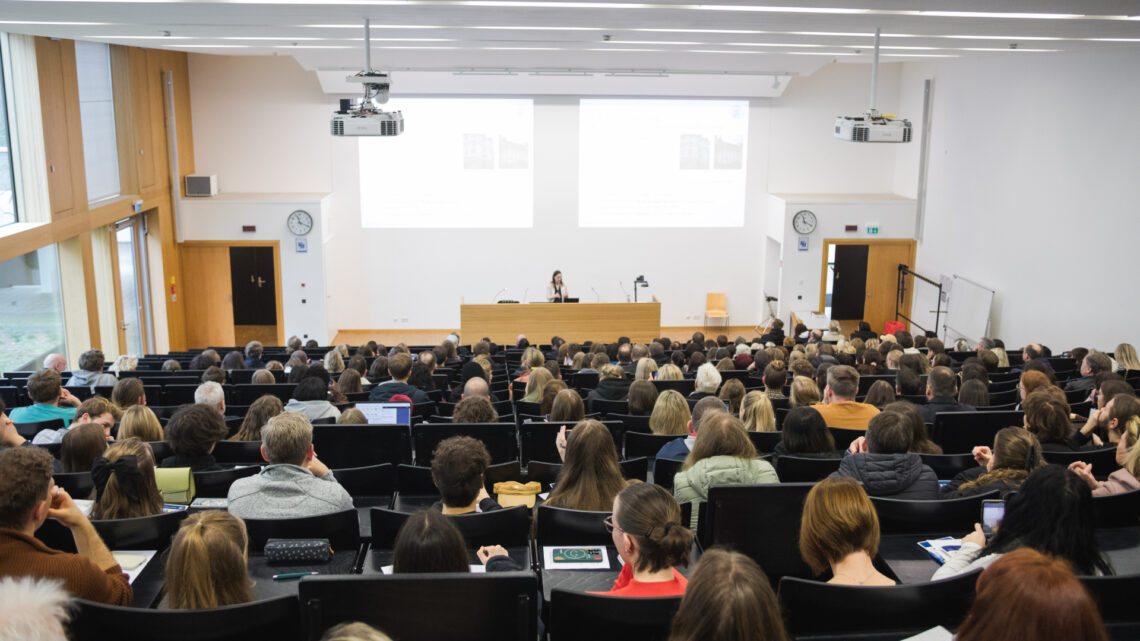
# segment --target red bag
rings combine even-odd
[[[897,321],[889,321],[885,323],[883,334],[893,334],[897,331],[905,331],[905,324],[901,322]]]

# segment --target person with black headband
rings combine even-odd
[[[136,438],[129,438],[111,445],[102,457],[95,459],[91,472],[96,492],[95,502],[91,514],[91,520],[106,520],[132,518],[160,514],[163,509],[163,500],[156,483],[154,458],[150,446]]]
[[[564,301],[569,298],[569,294],[563,282],[562,273],[560,270],[554,270],[551,280],[547,287],[547,294],[546,298],[549,302]]]
[[[682,524],[680,507],[669,492],[657,484],[633,483],[621,491],[614,499],[613,512],[604,522],[612,535],[613,543],[624,562],[624,566],[612,589],[601,594],[616,596],[643,597],[678,596],[684,593],[687,580],[674,566],[687,566],[694,537],[693,532]]]

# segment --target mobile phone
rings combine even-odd
[[[991,539],[998,529],[1004,516],[1005,506],[1005,500],[983,500],[981,519],[983,531],[987,540]]]

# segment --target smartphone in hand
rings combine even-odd
[[[987,540],[992,538],[999,528],[1002,520],[1004,516],[1005,504],[1004,500],[984,500],[982,503],[982,513],[981,518],[982,528]]]

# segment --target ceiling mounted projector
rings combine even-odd
[[[910,142],[912,138],[912,125],[908,119],[880,114],[875,107],[876,95],[880,30],[876,29],[875,35],[871,85],[871,105],[864,114],[857,116],[838,116],[834,125],[834,134],[836,138],[853,142],[892,142],[901,143]]]
[[[339,110],[333,113],[330,124],[330,133],[334,136],[395,136],[403,133],[404,127],[402,115],[400,111],[386,112],[379,107],[388,101],[390,82],[388,74],[372,70],[370,57],[370,33],[369,20],[365,18],[364,25],[365,66],[363,71],[347,78],[347,82],[358,82],[364,85],[364,96],[362,100],[341,99]]]

